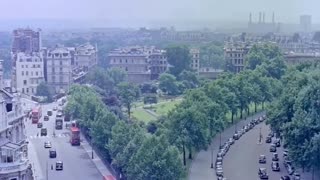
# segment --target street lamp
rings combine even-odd
[[[93,140],[91,138],[91,143],[92,153],[91,156],[93,160],[94,158],[94,153],[93,144]]]
[[[211,168],[214,168],[213,163],[213,144],[211,140]]]

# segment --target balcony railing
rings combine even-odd
[[[5,174],[17,172],[26,170],[28,168],[29,164],[29,160],[25,159],[27,160],[22,160],[10,163],[0,163],[0,174]]]

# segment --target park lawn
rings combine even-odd
[[[148,122],[156,120],[156,117],[153,116],[148,113],[142,109],[136,109],[132,111],[132,117],[140,121],[142,121],[146,123],[148,123]]]
[[[167,115],[169,111],[173,109],[180,103],[181,103],[182,99],[174,99],[174,100],[154,105],[154,111],[159,115]]]

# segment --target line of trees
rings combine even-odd
[[[207,148],[215,134],[222,131],[229,122],[227,119],[228,112],[231,116],[231,124],[236,113],[240,113],[242,118],[244,113],[249,113],[249,108],[251,104],[257,105],[272,101],[278,94],[280,90],[279,79],[285,71],[285,66],[280,66],[283,62],[281,55],[269,61],[263,62],[253,70],[249,69],[236,75],[228,73],[225,74],[215,81],[204,83],[198,88],[186,91],[182,103],[173,110],[165,117],[160,118],[158,121],[145,125],[117,115],[104,100],[105,97],[113,96],[120,101],[120,106],[122,105],[130,109],[129,104],[136,100],[137,96],[136,87],[127,83],[121,82],[115,83],[114,77],[108,72],[103,71],[94,73],[89,79],[92,84],[98,86],[98,88],[94,87],[75,85],[71,90],[66,111],[72,114],[73,118],[78,119],[84,133],[88,135],[91,139],[94,145],[102,151],[107,159],[122,175],[128,179],[135,179],[139,180],[150,179],[169,179],[178,180],[184,178],[186,174],[185,170],[187,155],[189,159],[193,159],[193,152]],[[182,70],[176,70],[179,74],[183,74],[183,77],[177,77],[181,82],[185,77],[190,84],[194,76]],[[110,82],[113,86],[105,85]],[[93,78],[98,76],[101,80]],[[108,78],[107,82],[104,78]]]
[[[288,70],[281,80],[281,93],[279,97],[270,107],[268,111],[269,118],[267,122],[271,125],[272,130],[280,134],[284,141],[284,145],[288,148],[290,157],[297,166],[306,169],[320,168],[320,99],[320,86],[319,82],[320,76],[320,64],[303,64],[289,70]]]

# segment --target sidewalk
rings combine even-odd
[[[109,170],[104,163],[97,154],[92,148],[88,141],[82,136],[81,146],[82,146],[87,153],[90,158],[92,158],[92,150],[93,152],[93,157],[92,161],[95,165],[98,170],[102,175],[102,176],[111,175],[113,174],[109,171]]]
[[[29,140],[28,147],[28,158],[32,167],[31,169],[32,169],[34,180],[40,180],[44,179],[44,177],[43,172],[42,172],[40,167],[41,167],[37,156],[36,151],[32,143]]]
[[[191,180],[210,180],[217,179],[214,169],[210,168],[211,162],[211,145],[213,148],[213,162],[215,162],[216,156],[217,152],[218,153],[220,141],[219,140],[219,135],[217,135],[212,141],[210,146],[209,146],[207,150],[203,150],[199,152],[198,153],[194,158],[191,165],[188,173],[189,173],[188,179]],[[235,125],[232,125],[221,133],[221,140],[223,144],[228,138],[232,137],[235,131]],[[244,125],[248,124],[252,119],[259,117],[266,113],[262,112],[261,112],[242,120],[240,120],[237,124],[237,130],[241,129]]]

